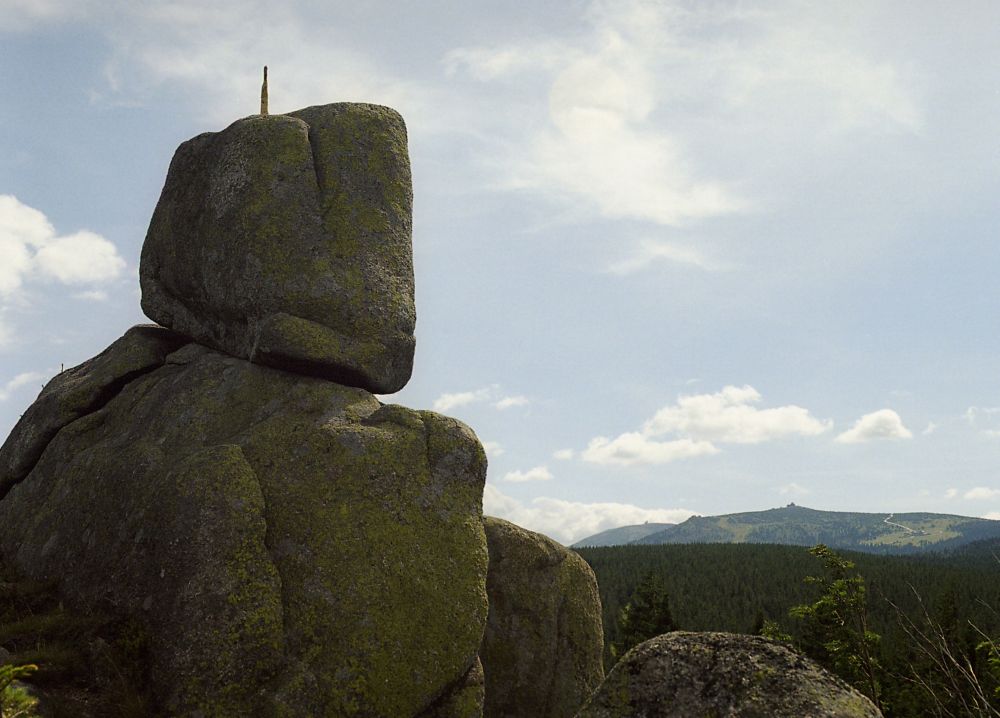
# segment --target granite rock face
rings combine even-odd
[[[603,684],[579,714],[578,718],[690,718],[696,716],[727,716],[741,718],[881,718],[881,713],[867,698],[805,657],[776,642],[761,637],[735,634],[674,632],[656,637],[633,648],[614,667]]]
[[[2,454],[22,469],[8,476],[9,491],[0,503],[0,552],[30,578],[58,581],[60,591],[75,608],[139,618],[148,631],[153,691],[165,713],[174,716],[348,716],[467,718],[483,700],[477,656],[487,617],[485,582],[488,554],[480,515],[486,456],[470,429],[438,414],[382,404],[365,390],[255,365],[193,343],[185,344],[167,330],[134,329],[99,356],[55,379],[8,439]]]
[[[481,654],[486,680],[486,699],[484,713],[485,718],[571,718],[603,680],[603,637],[600,601],[596,579],[590,567],[579,555],[548,538],[500,519],[486,517],[484,521],[489,553],[487,584],[489,612]]]
[[[46,385],[36,400],[26,411],[0,449],[0,500],[15,483],[25,477],[38,460],[47,444],[63,426],[98,408],[112,396],[131,378],[162,364],[165,356],[186,343],[184,338],[155,325],[140,325],[133,328],[99,355],[79,366],[60,373]]]
[[[366,104],[340,103],[307,108],[287,115],[246,117],[220,132],[202,134],[182,144],[175,153],[142,250],[140,273],[143,312],[156,322],[198,342],[253,362],[324,378],[384,394],[400,390],[412,372],[415,319],[411,232],[412,188],[405,127],[402,118],[390,108]]]

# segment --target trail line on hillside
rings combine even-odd
[[[885,524],[898,527],[912,534],[918,533],[917,530],[908,527],[901,524],[897,523],[891,521],[895,513],[889,513],[891,514],[884,519]]]

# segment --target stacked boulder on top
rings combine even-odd
[[[394,110],[376,105],[341,103],[304,109],[284,116],[254,116],[238,121],[222,132],[202,134],[180,145],[173,159],[143,247],[140,274],[143,310],[151,319],[198,342],[249,361],[323,378],[383,394],[399,391],[410,378],[413,363],[415,314],[411,237],[412,191],[404,121]]]

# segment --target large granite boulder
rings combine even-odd
[[[603,637],[600,600],[595,575],[589,566],[579,555],[546,537],[497,518],[486,517],[484,521],[489,553],[487,584],[489,611],[481,655],[486,681],[486,699],[484,713],[485,718],[571,718],[603,680]]]
[[[97,358],[54,378],[2,447],[8,491],[0,503],[0,553],[30,578],[57,581],[60,592],[77,609],[138,618],[150,647],[152,688],[164,713],[173,716],[350,716],[472,718],[482,701],[482,681],[477,657],[487,617],[485,582],[488,559],[480,512],[486,457],[472,432],[460,423],[433,413],[382,404],[368,391],[260,366],[184,341],[164,329],[134,329]]]
[[[411,233],[412,192],[405,126],[401,117],[391,108],[366,104],[340,103],[308,108],[286,115],[244,117],[221,132],[202,134],[182,144],[175,153],[142,250],[140,273],[143,312],[156,322],[204,344],[257,363],[292,370],[387,394],[400,390],[412,372],[415,317]]]
[[[656,637],[633,648],[616,664],[601,687],[579,714],[578,718],[689,718],[696,716],[724,716],[742,718],[881,718],[881,713],[867,698],[810,660],[781,644],[761,637],[735,634],[674,632]]]

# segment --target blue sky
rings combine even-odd
[[[4,436],[52,373],[89,358],[140,320],[136,262],[173,151],[181,141],[256,111],[262,64],[269,64],[271,112],[350,99],[397,107],[408,123],[415,195],[414,234],[418,322],[414,379],[390,401],[443,411],[471,424],[491,454],[485,509],[567,542],[615,525],[799,504],[830,510],[946,512],[1000,518],[1000,246],[1000,71],[1000,6],[993,3],[605,2],[364,2],[0,0],[0,122],[0,431]]]

